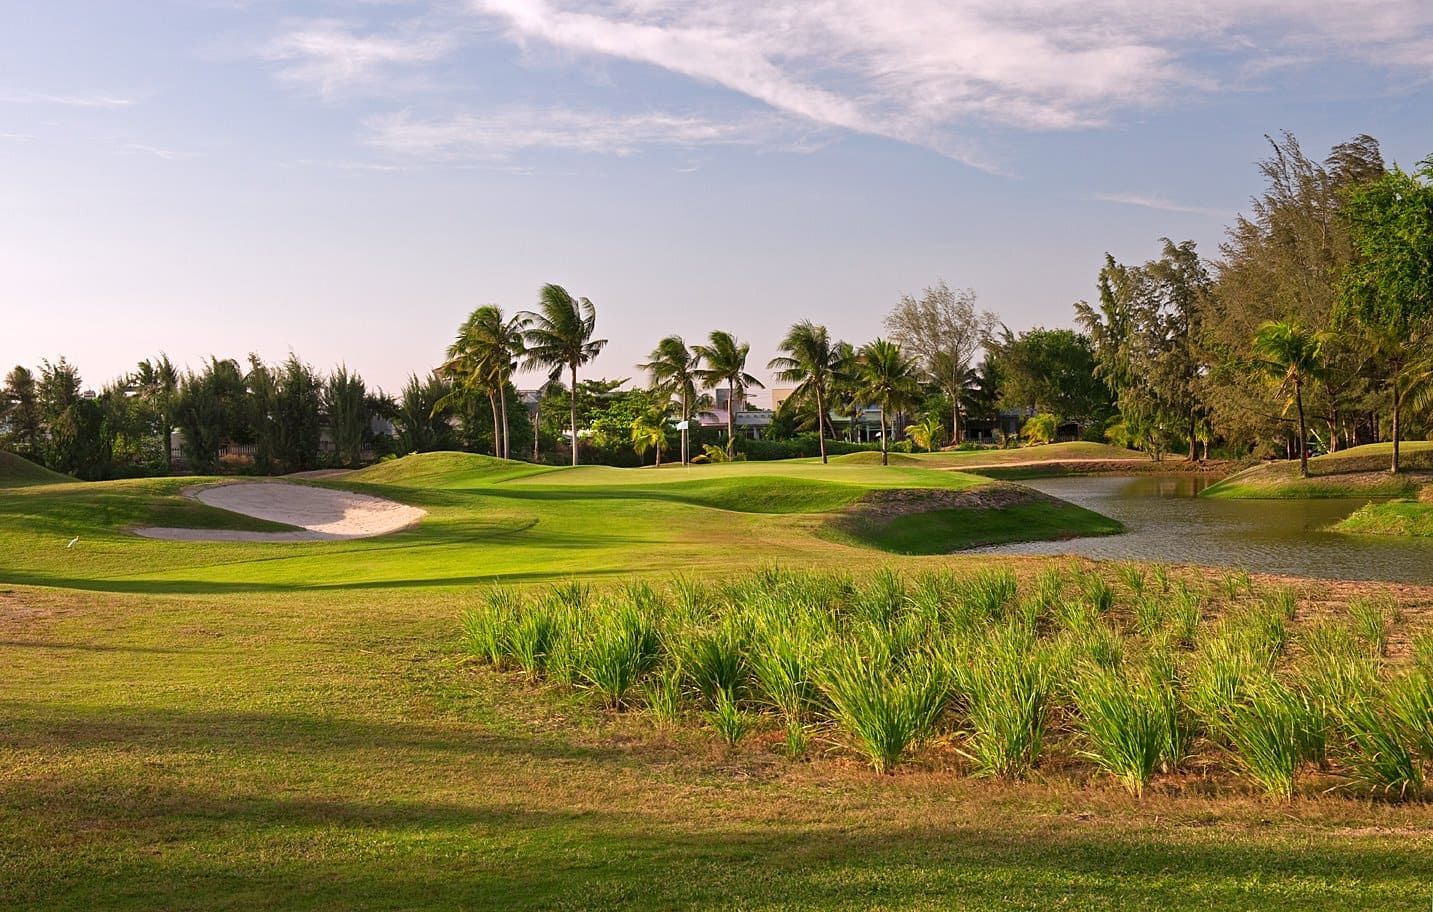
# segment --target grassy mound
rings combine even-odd
[[[881,454],[875,451],[861,451],[829,458],[832,464],[859,465],[882,465]],[[919,466],[923,461],[912,454],[898,453],[888,453],[889,465]]]
[[[1050,517],[1007,515],[969,521],[968,527],[984,530],[1002,521],[1009,527],[996,536],[938,530],[936,547],[908,543],[922,532],[879,531],[857,536],[826,536],[823,524],[871,495],[948,497],[993,487],[988,479],[947,469],[798,462],[735,463],[653,470],[603,467],[543,467],[458,452],[406,457],[312,484],[385,496],[429,511],[421,527],[391,538],[332,542],[182,542],[141,539],[128,531],[141,526],[279,531],[281,527],[217,510],[176,495],[195,479],[161,479],[16,487],[0,491],[0,552],[13,556],[0,564],[0,583],[154,593],[281,591],[334,587],[427,587],[471,585],[501,579],[543,579],[656,572],[713,564],[713,554],[744,552],[821,566],[870,559],[870,548],[888,547],[882,536],[895,536],[892,551],[948,551],[964,544],[1016,537],[1027,520],[1041,538],[1083,534],[1090,524],[1080,521],[1056,530]],[[940,502],[923,509],[982,509],[984,505]],[[85,546],[67,551],[63,543],[80,533]]]
[[[73,481],[70,477],[53,471],[7,451],[0,450],[0,488],[40,485]]]
[[[1433,537],[1433,484],[1424,489],[1421,501],[1402,501],[1367,504],[1335,526],[1336,531],[1360,534],[1371,534],[1416,537]]]
[[[901,554],[942,554],[970,548],[1016,542],[1061,540],[1079,537],[1118,534],[1124,530],[1120,523],[1093,511],[1065,502],[1033,502],[1001,508],[936,510],[913,514],[895,519],[868,538],[868,543],[883,550]]]
[[[1076,460],[1148,460],[1146,454],[1106,444],[1082,441],[1073,441],[1025,447],[997,449],[958,450],[912,454],[912,458],[923,464],[936,464],[957,467],[964,465],[1001,465]]]
[[[831,532],[888,552],[917,555],[950,553],[968,548],[1022,541],[1046,541],[1093,535],[1115,534],[1124,530],[1121,524],[1100,514],[1017,485],[995,484],[958,491],[921,489],[870,492],[845,513],[827,524]]]
[[[410,455],[385,461],[346,475],[344,480],[362,484],[447,489],[454,489],[502,482],[552,471],[549,467],[477,454],[451,451],[442,451]]]
[[[1237,473],[1204,490],[1202,496],[1221,498],[1325,498],[1348,497],[1411,497],[1433,469],[1433,443],[1422,441],[1406,441],[1401,446],[1403,475],[1393,476],[1387,473],[1392,448],[1390,444],[1371,444],[1313,458],[1309,462],[1310,478],[1299,478],[1297,461],[1290,460],[1258,465]]]

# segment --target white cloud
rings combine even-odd
[[[789,143],[803,131],[864,133],[922,146],[989,171],[1001,170],[982,145],[1000,132],[1098,128],[1138,113],[1202,101],[1215,93],[1277,87],[1316,67],[1349,62],[1399,78],[1433,78],[1433,1],[1412,0],[1205,0],[1197,6],[1165,0],[692,0],[460,0],[426,0],[403,22],[372,30],[334,19],[296,22],[256,51],[284,82],[330,97],[348,91],[381,89],[418,111],[434,84],[424,78],[476,34],[495,35],[525,51],[529,63],[569,64],[601,94],[622,90],[624,72],[601,64],[615,60],[641,64],[739,95],[766,108],[788,131],[766,130],[768,137]],[[580,125],[596,138],[577,137],[572,112],[519,115],[520,108],[426,119],[401,113],[371,121],[374,143],[427,155],[498,154],[536,146],[627,152],[646,142],[686,145],[727,141],[750,130],[744,113],[728,126],[691,113],[591,115]],[[499,137],[495,125],[516,127],[515,138]]]
[[[160,147],[145,144],[129,142],[122,145],[120,150],[130,153],[138,153],[153,156],[168,161],[178,160],[189,156],[182,153]]]
[[[25,92],[0,93],[0,103],[25,104],[38,104],[85,108],[123,108],[131,106],[137,102],[133,99],[109,95],[93,94],[56,94]]]
[[[823,124],[929,146],[958,158],[971,158],[963,138],[973,125],[1041,130],[1083,128],[1103,124],[1121,112],[1162,106],[1291,65],[1291,61],[1345,56],[1381,66],[1406,64],[1433,75],[1433,4],[1418,0],[1359,3],[1337,0],[1210,0],[1197,6],[1141,0],[779,0],[703,0],[469,0],[475,13],[501,24],[512,41],[525,48],[548,47],[567,53],[637,61],[740,93],[783,112]],[[1233,59],[1230,69],[1222,73],[1201,57]]]
[[[337,20],[318,20],[298,25],[273,38],[257,51],[257,56],[277,64],[277,76],[281,81],[328,96],[373,85],[395,68],[416,67],[435,62],[452,51],[457,42],[447,34],[424,31],[408,31],[392,34],[361,34],[345,23]]]
[[[1159,196],[1133,193],[1097,193],[1089,197],[1094,201],[1133,206],[1168,212],[1195,214],[1214,217],[1224,217],[1230,214],[1213,208],[1193,206],[1176,203]]]
[[[628,155],[648,146],[698,147],[719,144],[751,143],[773,137],[777,124],[769,117],[714,121],[703,117],[656,112],[618,114],[609,112],[511,107],[483,113],[465,113],[435,117],[419,117],[405,111],[374,116],[365,121],[370,146],[401,157],[431,161],[500,160],[522,151],[537,149],[557,149],[586,153]]]

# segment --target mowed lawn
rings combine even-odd
[[[160,593],[431,586],[531,580],[771,563],[836,564],[871,558],[870,549],[828,532],[830,517],[876,489],[970,490],[992,482],[960,473],[894,466],[749,463],[639,470],[602,467],[546,468],[464,454],[430,454],[376,466],[329,483],[423,507],[429,514],[415,529],[376,539],[314,543],[212,543],[145,540],[126,531],[139,525],[265,529],[279,527],[210,508],[177,494],[195,478],[14,486],[0,489],[0,583]],[[1006,541],[1025,532],[972,510],[966,527],[992,526]],[[1070,532],[1081,532],[1095,515],[1066,505]],[[952,547],[980,537],[955,524]],[[1059,536],[1059,521],[1036,528],[1031,537]]]
[[[1392,450],[1392,443],[1368,444],[1309,459],[1309,478],[1300,478],[1298,461],[1285,460],[1257,465],[1230,476],[1204,490],[1203,496],[1226,498],[1404,497],[1417,493],[1419,486],[1433,480],[1433,441],[1403,441],[1400,445],[1401,475],[1395,476],[1388,473]]]
[[[1317,909],[1426,909],[1433,889],[1433,811],[1426,805],[1383,805],[1333,797],[1280,804],[1241,794],[1212,798],[1197,786],[1136,801],[1102,779],[1077,782],[1055,772],[1025,784],[1002,784],[917,765],[883,777],[841,752],[798,763],[782,759],[770,732],[728,751],[706,729],[660,729],[646,714],[602,712],[585,699],[494,674],[463,654],[458,617],[495,575],[533,582],[594,574],[607,578],[689,571],[718,576],[762,563],[981,567],[988,558],[898,558],[813,534],[820,515],[875,485],[976,484],[950,472],[785,466],[755,513],[721,507],[751,479],[771,481],[753,466],[631,473],[589,484],[615,470],[539,471],[452,457],[453,465],[383,466],[343,483],[417,503],[432,513],[418,530],[367,542],[219,546],[140,540],[119,530],[133,524],[250,525],[229,515],[165,495],[189,482],[172,480],[0,490],[0,907],[20,909]]]

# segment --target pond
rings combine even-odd
[[[1128,531],[1116,536],[996,546],[982,551],[1003,554],[1067,554],[1099,559],[1136,560],[1239,568],[1254,572],[1318,578],[1433,583],[1433,541],[1346,535],[1325,530],[1367,502],[1361,499],[1291,500],[1231,500],[1200,498],[1196,494],[1213,481],[1195,476],[1147,476],[1107,476],[1036,479],[1023,484],[1121,521]]]

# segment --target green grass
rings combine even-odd
[[[688,679],[653,676],[651,689],[632,687],[652,642],[634,627],[594,625],[573,651],[556,632],[597,616],[581,584],[564,587],[548,621],[514,627],[519,660],[500,672],[473,658],[457,617],[484,604],[485,582],[549,583],[567,578],[659,581],[693,568],[716,581],[766,560],[869,574],[874,552],[817,535],[827,513],[756,511],[737,494],[794,479],[787,504],[838,505],[872,487],[972,487],[985,482],[958,473],[880,466],[737,465],[655,471],[532,469],[452,454],[390,463],[328,483],[397,498],[430,511],[418,528],[371,541],[274,544],[153,542],[123,531],[134,524],[262,528],[266,525],[177,497],[190,479],[14,486],[0,492],[0,893],[6,908],[47,910],[236,909],[1050,909],[1409,909],[1426,907],[1433,808],[1322,797],[1275,806],[1251,794],[1165,788],[1157,776],[1141,801],[1051,768],[1034,781],[989,783],[922,753],[884,777],[809,719],[822,699],[799,649],[776,668],[755,669],[800,719],[722,723],[745,736],[728,748],[705,719],[683,708]],[[961,592],[972,626],[1025,610],[1005,575],[990,573]],[[644,710],[600,708],[616,694],[635,707],[666,691],[674,718],[659,725]],[[902,567],[985,567],[989,558],[885,558]],[[675,604],[710,611],[718,590],[694,581]],[[871,616],[905,604],[868,586]],[[912,604],[939,604],[943,588],[909,591]],[[813,578],[803,598],[836,599]],[[535,684],[537,674],[572,682],[568,688]]]
[[[1032,782],[997,786],[928,768],[879,778],[861,763],[785,761],[755,732],[730,754],[712,736],[657,732],[640,714],[593,713],[586,699],[537,691],[462,662],[452,620],[470,594],[382,592],[357,605],[334,593],[170,598],[23,592],[24,619],[7,603],[0,729],[0,826],[7,835],[0,871],[7,907],[36,910],[255,909],[951,909],[1235,910],[1420,909],[1426,904],[1433,818],[1426,806],[1380,807],[1336,799],[1276,808],[1258,800],[1149,795],[1139,804],[1121,792]]]
[[[1335,530],[1349,533],[1420,537],[1433,536],[1433,503],[1422,501],[1400,501],[1367,504],[1336,525]]]
[[[1288,460],[1257,465],[1237,473],[1205,489],[1201,496],[1224,498],[1326,498],[1349,497],[1406,497],[1414,494],[1433,468],[1433,442],[1405,441],[1401,444],[1402,466],[1407,474],[1396,476],[1387,474],[1392,449],[1391,444],[1371,444],[1313,458],[1309,462],[1310,478],[1299,478],[1297,461]]]
[[[739,550],[807,563],[842,563],[869,553],[860,541],[836,541],[818,534],[827,518],[875,489],[969,490],[990,482],[967,474],[917,468],[799,463],[738,463],[657,470],[535,467],[464,454],[439,453],[398,459],[342,477],[310,483],[352,489],[412,504],[429,512],[416,528],[380,538],[339,542],[236,543],[152,541],[135,537],[126,530],[145,525],[272,531],[281,527],[217,510],[178,496],[179,489],[202,479],[166,479],[25,486],[5,489],[0,499],[0,582],[154,593],[249,591],[282,592],[305,588],[364,589],[388,586],[415,588],[572,575],[606,576],[709,564]],[[950,530],[938,524],[925,531],[935,536]],[[82,537],[76,549],[64,548],[74,534]],[[958,540],[932,549],[951,550]]]
[[[1148,461],[1148,456],[1142,453],[1097,442],[1073,441],[1033,446],[1012,448],[942,451],[934,453],[914,453],[909,456],[921,464],[947,466],[953,468],[972,466],[993,466],[1066,460],[1121,460]]]
[[[27,485],[60,483],[73,480],[67,476],[52,471],[8,451],[0,450],[0,488],[18,487]]]
[[[909,514],[879,525],[865,524],[856,526],[848,533],[855,539],[889,552],[914,555],[950,553],[961,549],[1019,541],[1051,540],[1074,537],[1116,534],[1124,530],[1120,522],[1067,502],[1036,501],[1003,507],[980,509],[945,509]]]
[[[546,469],[452,454],[396,461],[323,483],[396,498],[429,510],[418,529],[358,542],[220,543],[147,541],[124,531],[135,524],[257,529],[273,527],[177,496],[194,478],[15,486],[0,493],[0,906],[19,909],[708,909],[1180,909],[1424,908],[1433,842],[1431,807],[1318,797],[1276,807],[1252,793],[1171,789],[1156,776],[1141,800],[1050,766],[1029,782],[974,781],[945,744],[930,744],[925,718],[875,734],[879,749],[904,762],[891,776],[876,776],[849,736],[817,723],[825,699],[801,639],[749,668],[739,706],[729,699],[721,721],[691,707],[692,677],[648,672],[652,635],[599,612],[583,584],[561,586],[544,617],[503,630],[469,630],[515,656],[500,672],[475,659],[457,617],[486,604],[484,583],[513,581],[512,605],[535,584],[571,578],[660,582],[690,570],[717,582],[765,562],[844,569],[856,577],[867,618],[891,618],[890,647],[910,644],[908,612],[954,597],[940,576],[906,592],[870,576],[876,558],[904,568],[985,568],[990,558],[898,558],[819,535],[827,518],[875,488],[975,489],[984,479],[921,467],[760,463],[654,470]],[[957,585],[966,630],[1026,615],[1011,574],[993,570]],[[716,586],[690,580],[673,608],[708,612],[721,596]],[[801,591],[815,605],[845,596],[813,575]],[[669,715],[656,722],[643,707],[666,693]],[[1061,608],[1052,588],[1042,618]]]

